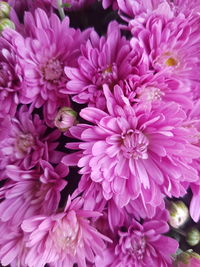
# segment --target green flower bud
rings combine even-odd
[[[15,25],[11,20],[7,18],[2,18],[4,19],[0,19],[0,31],[1,33],[4,29],[8,28],[15,29]]]
[[[200,263],[200,255],[194,252],[190,249],[191,250],[188,250],[177,255],[175,262],[175,266],[180,267],[178,266],[183,267],[181,266],[188,267],[192,267],[192,263],[196,264],[197,263],[196,262]],[[196,266],[198,265],[194,265]]]
[[[169,223],[172,227],[177,228],[181,227],[187,221],[189,217],[189,214],[187,206],[181,201],[177,201],[175,202],[171,202],[169,207],[168,209],[170,214]]]
[[[197,230],[199,229],[197,229],[193,227],[192,229],[191,227],[187,233],[186,238],[187,243],[191,246],[197,246],[195,245],[199,244],[200,240],[200,232]]]
[[[0,1],[0,19],[4,18],[9,17],[10,11],[10,6],[8,5],[9,4],[3,1]]]

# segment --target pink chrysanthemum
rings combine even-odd
[[[184,110],[192,109],[193,104],[192,97],[193,99],[193,94],[191,90],[190,86],[185,86],[185,84],[180,81],[171,78],[159,73],[157,74],[147,73],[143,75],[133,75],[129,78],[123,83],[121,83],[124,93],[131,103],[139,103],[143,105],[144,109],[148,109],[152,105],[157,106],[155,105],[160,105],[161,102],[168,103],[175,102],[181,105]]]
[[[1,123],[5,125],[6,122],[7,127],[4,131],[4,135],[2,137],[0,141],[0,166],[1,178],[3,178],[3,174],[5,169],[8,164],[13,164],[21,166],[26,169],[31,169],[37,164],[40,159],[44,159],[53,163],[58,163],[62,156],[61,152],[55,150],[58,144],[59,143],[55,141],[60,137],[60,133],[57,129],[47,135],[47,128],[43,121],[39,117],[38,115],[31,115],[30,111],[24,106],[16,113],[15,119],[8,116]]]
[[[21,88],[21,80],[20,71],[16,58],[15,52],[13,48],[5,39],[1,37],[0,40],[0,116],[4,117],[5,114],[9,114],[12,116],[15,114],[17,105],[19,102],[18,95]]]
[[[200,82],[198,72],[200,65],[199,56],[199,49],[200,41],[199,30],[200,20],[199,16],[191,16],[186,19],[181,17],[179,17],[168,19],[163,16],[152,14],[145,19],[143,24],[136,20],[132,20],[129,25],[133,35],[134,36],[131,42],[135,47],[135,42],[139,42],[140,46],[144,48],[149,57],[151,69],[155,72],[160,72],[171,78],[177,79],[184,82],[186,87]]]
[[[178,242],[171,238],[167,237],[162,234],[166,233],[169,229],[167,222],[167,217],[165,211],[158,210],[156,216],[151,220],[145,220],[142,224],[134,220],[127,225],[127,229],[123,226],[123,231],[121,230],[118,231],[118,235],[116,239],[116,243],[112,244],[108,249],[104,251],[104,257],[97,257],[96,262],[96,266],[98,267],[102,266],[107,267],[125,267],[144,267],[148,266],[157,267],[172,267],[172,256],[176,251],[178,247]]]
[[[77,57],[80,52],[80,45],[87,37],[90,30],[81,33],[81,31],[69,27],[69,19],[67,17],[61,22],[57,16],[53,14],[48,18],[46,13],[42,9],[37,9],[34,17],[31,13],[27,13],[24,18],[24,23],[31,37],[24,37],[15,31],[11,30],[4,31],[4,37],[11,39],[12,37],[12,42],[16,49],[20,65],[23,70],[22,76],[23,78],[23,87],[20,97],[20,101],[25,104],[33,102],[36,108],[43,106],[45,119],[50,126],[52,122],[55,118],[58,108],[65,106],[70,106],[69,99],[66,93],[65,86],[67,79],[66,75],[64,73],[64,66],[76,66]]]
[[[16,226],[21,224],[23,220],[32,216],[40,214],[44,214],[48,215],[55,211],[58,207],[60,199],[60,192],[65,186],[67,182],[63,179],[68,173],[68,169],[63,167],[62,165],[58,165],[55,169],[46,161],[40,161],[40,164],[36,170],[25,171],[13,165],[9,165],[6,172],[7,176],[4,178],[9,178],[2,188],[0,190],[0,196],[1,200],[0,207],[0,217],[1,221],[5,222],[9,222]]]
[[[82,202],[79,198],[71,202],[69,199],[64,212],[59,213],[48,216],[38,216],[25,220],[22,225],[22,229],[28,236],[28,240],[26,245],[29,249],[25,261],[28,266],[39,267],[43,267],[47,263],[54,267],[63,266],[72,267],[74,263],[77,263],[79,267],[86,267],[86,260],[90,262],[94,262],[94,256],[101,255],[104,248],[104,244],[103,240],[110,241],[107,237],[101,234],[93,227],[90,224],[89,217],[97,217],[102,214],[97,212],[82,210],[81,208]]]
[[[108,113],[96,108],[85,108],[79,113],[84,119],[94,123],[94,125],[80,124],[71,128],[70,131],[74,137],[82,140],[82,143],[66,144],[70,148],[83,150],[83,154],[77,154],[77,159],[81,174],[90,174],[92,180],[102,186],[102,191],[106,200],[113,198],[119,207],[127,205],[131,199],[136,199],[139,195],[143,196],[154,206],[160,205],[162,201],[162,194],[178,197],[186,193],[183,181],[196,181],[198,178],[196,170],[190,166],[192,159],[199,157],[200,149],[189,142],[190,130],[183,127],[182,125],[186,115],[178,104],[172,103],[160,106],[155,109],[151,109],[145,112],[139,105],[134,109],[130,104],[127,98],[125,98],[120,87],[115,85],[114,95],[112,95],[109,89],[105,86],[104,91],[107,101],[107,105]],[[69,166],[74,159],[74,154],[64,156],[63,162]]]
[[[111,88],[120,81],[128,77],[129,73],[138,73],[139,66],[137,66],[142,60],[142,55],[139,51],[131,50],[129,42],[125,38],[121,36],[119,26],[116,22],[111,22],[108,27],[107,36],[105,37],[99,37],[96,32],[92,32],[89,39],[86,44],[81,47],[82,55],[78,59],[79,66],[76,68],[65,67],[65,72],[70,80],[67,84],[67,93],[76,95],[72,99],[79,103],[89,103],[89,105],[96,106],[102,109],[105,109],[105,99],[102,88],[103,84],[108,84]]]

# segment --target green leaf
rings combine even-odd
[[[62,8],[67,7],[67,8],[71,8],[71,4],[69,3],[63,3],[61,6]]]

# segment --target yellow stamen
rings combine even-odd
[[[171,66],[176,66],[178,64],[177,59],[176,61],[173,57],[169,57],[166,61],[166,63],[165,61],[166,65]]]

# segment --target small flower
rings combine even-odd
[[[68,129],[74,125],[75,125],[76,121],[77,113],[72,109],[68,107],[62,107],[58,112],[55,118],[55,122],[54,120],[55,125],[59,130],[64,131],[68,130]]]
[[[78,59],[78,67],[74,68],[68,67],[65,68],[65,72],[69,80],[67,83],[67,92],[72,95],[75,95],[71,98],[78,103],[87,103],[91,106],[95,106],[101,109],[105,109],[105,98],[102,87],[105,83],[112,89],[114,85],[119,83],[119,81],[127,78],[130,73],[134,72],[134,64],[137,65],[140,55],[135,50],[131,52],[129,41],[122,37],[121,35],[119,26],[117,22],[111,22],[109,25],[106,37],[99,37],[96,32],[92,32],[89,39],[86,44],[82,46],[82,55]]]
[[[178,228],[184,225],[189,218],[189,212],[187,206],[183,203],[185,202],[179,201],[175,201],[177,202],[170,202],[169,211],[170,215],[169,219],[169,223],[172,227],[177,228]]]
[[[17,58],[16,51],[12,45],[2,36],[0,38],[0,113],[2,117],[6,116],[6,114],[8,114],[12,116],[16,113],[16,108],[19,102],[19,93],[22,87],[21,70],[19,66]],[[5,31],[2,34],[4,35]]]
[[[27,13],[24,18],[24,26],[29,34],[29,36],[25,37],[15,31],[6,31],[5,38],[8,38],[10,43],[12,43],[16,50],[22,71],[23,84],[22,91],[20,95],[20,102],[26,104],[33,103],[34,107],[38,108],[43,106],[44,119],[49,126],[54,126],[54,120],[58,109],[64,106],[70,106],[70,102],[66,90],[66,86],[67,78],[64,72],[65,66],[77,66],[77,58],[80,53],[80,45],[85,42],[91,30],[89,29],[83,32],[69,27],[69,18],[67,17],[61,22],[55,14],[52,14],[48,17],[46,13],[41,9],[37,9],[33,16],[31,13]],[[60,41],[62,38],[62,45]]]
[[[28,237],[26,245],[29,249],[25,261],[28,266],[39,267],[43,267],[46,263],[56,267],[61,266],[65,266],[72,267],[75,262],[81,267],[86,266],[86,260],[93,263],[95,255],[101,255],[102,252],[105,246],[103,240],[109,241],[111,240],[101,234],[93,227],[91,225],[89,218],[92,217],[97,217],[101,215],[100,213],[92,211],[81,210],[82,201],[80,199],[76,199],[71,202],[70,197],[66,206],[63,212],[47,216],[36,216],[26,220],[22,224],[22,228]],[[41,258],[41,248],[42,247],[43,255]]]
[[[34,167],[39,161],[41,159],[47,160],[53,163],[58,163],[62,156],[61,152],[55,150],[58,144],[56,141],[60,136],[60,132],[56,130],[47,135],[46,134],[47,127],[43,121],[36,114],[32,116],[30,110],[28,110],[26,106],[22,106],[20,110],[16,114],[15,118],[7,117],[7,128],[4,135],[0,141],[0,171],[3,172],[8,164],[14,164],[18,166],[21,166],[26,169],[30,169]],[[1,175],[1,178],[3,178],[3,173]]]

